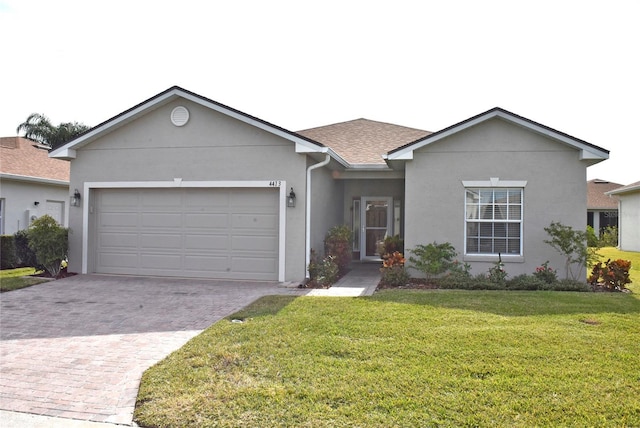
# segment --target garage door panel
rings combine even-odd
[[[155,234],[140,234],[140,249],[143,250],[164,249],[181,251],[182,245],[182,236],[178,234],[170,234],[159,233]]]
[[[173,270],[178,270],[182,268],[182,256],[174,254],[140,254],[140,265],[141,269]]]
[[[272,255],[277,249],[277,238],[270,236],[250,236],[247,235],[243,236],[234,236],[232,239],[232,250],[264,252]]]
[[[138,264],[138,254],[133,252],[102,252],[99,256],[99,264],[107,268],[111,268],[110,272],[104,272],[106,273],[125,273],[123,271],[137,268]],[[114,269],[119,270],[118,272],[114,271]]]
[[[100,226],[105,227],[115,227],[119,228],[124,227],[137,227],[138,223],[138,214],[133,212],[131,213],[120,213],[104,212],[100,217]]]
[[[232,228],[259,229],[266,229],[276,231],[278,226],[278,220],[277,215],[261,214],[255,214],[251,215],[245,214],[232,214]]]
[[[142,193],[141,194],[141,205],[144,207],[159,207],[174,208],[178,210],[182,207],[182,194],[170,190],[158,189],[150,189]]]
[[[228,189],[224,188],[193,188],[185,189],[96,189],[97,216],[96,223],[96,273],[110,273],[207,278],[261,280],[278,280],[279,208],[279,190],[275,188]]]
[[[99,239],[99,244],[102,248],[109,249],[107,248],[129,249],[138,247],[138,236],[134,234],[122,233],[106,232],[100,234]]]
[[[182,214],[178,213],[143,213],[141,221],[142,226],[147,227],[154,227],[171,228],[169,227],[180,228],[182,225]]]
[[[188,228],[218,228],[226,230],[229,224],[228,219],[228,213],[204,213],[200,214],[186,213],[185,216],[185,226]]]
[[[225,251],[229,246],[229,237],[225,232],[224,234],[214,235],[195,235],[193,234],[185,235],[185,241],[184,246],[186,251],[195,250],[214,250]]]

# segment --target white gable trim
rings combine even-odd
[[[548,128],[544,127],[502,110],[495,109],[470,120],[466,121],[440,132],[437,132],[416,143],[390,154],[386,156],[386,160],[412,160],[414,151],[428,145],[496,117],[507,121],[575,148],[580,151],[579,160],[604,160],[609,158],[608,153],[583,143],[578,140]]]
[[[259,181],[184,181],[180,178],[176,178],[172,181],[138,181],[116,182],[85,182],[82,197],[83,204],[82,223],[82,273],[87,275],[88,271],[89,218],[89,214],[92,209],[89,204],[89,196],[92,189],[118,188],[122,189],[133,188],[235,188],[279,188],[279,213],[278,262],[278,282],[284,282],[285,278],[286,217],[287,185],[285,180]]]
[[[28,176],[14,174],[4,173],[0,173],[0,179],[6,180],[10,180],[28,182],[43,184],[55,185],[62,187],[69,187],[69,181],[54,179],[44,178],[40,177]]]
[[[462,183],[465,188],[524,188],[527,184],[527,180],[501,180],[496,177],[492,177],[488,180],[472,181],[463,180]]]
[[[107,133],[131,121],[144,112],[153,110],[177,98],[182,98],[213,110],[293,142],[296,144],[296,150],[304,148],[304,152],[321,152],[326,148],[316,145],[309,141],[291,134],[277,127],[255,119],[239,112],[200,97],[179,88],[173,88],[126,112],[92,129],[88,132],[68,143],[50,152],[49,156],[53,158],[72,159],[76,157],[75,149],[79,148]]]

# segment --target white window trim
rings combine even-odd
[[[285,279],[286,215],[287,185],[285,180],[255,181],[184,181],[180,178],[176,178],[172,181],[138,181],[116,182],[85,182],[82,196],[83,206],[82,229],[83,233],[82,242],[82,274],[88,274],[89,215],[90,211],[89,197],[91,189],[122,189],[145,188],[279,188],[279,222],[278,255],[278,281],[284,283]]]
[[[465,210],[463,231],[464,241],[464,248],[463,261],[494,262],[500,258],[497,254],[467,254],[467,229],[466,206],[466,192],[467,188],[522,188],[522,210],[520,224],[520,254],[516,255],[506,254],[501,254],[500,256],[504,262],[511,262],[520,263],[524,262],[524,189],[527,184],[527,180],[501,180],[496,177],[492,177],[488,180],[476,180],[478,181],[463,180],[462,183],[465,190],[464,194],[464,210]]]

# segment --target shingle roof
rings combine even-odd
[[[298,134],[319,142],[335,151],[339,155],[351,164],[386,164],[382,156],[391,150],[422,138],[432,133],[431,132],[387,123],[374,121],[361,118],[355,120],[299,131]]]
[[[599,179],[594,179],[587,182],[587,209],[618,209],[618,198],[610,196],[604,193],[621,187],[623,185]]]
[[[68,161],[49,158],[47,150],[38,148],[34,146],[37,143],[22,137],[2,137],[0,140],[0,173],[29,177],[33,177],[56,180],[69,181],[70,177],[70,165]]]

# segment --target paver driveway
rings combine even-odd
[[[302,294],[302,289],[280,287],[272,283],[256,283],[104,276],[98,275],[80,275],[2,294],[0,300],[0,409],[45,415],[131,425],[136,396],[143,371],[181,346],[208,326],[264,295],[275,294]]]

